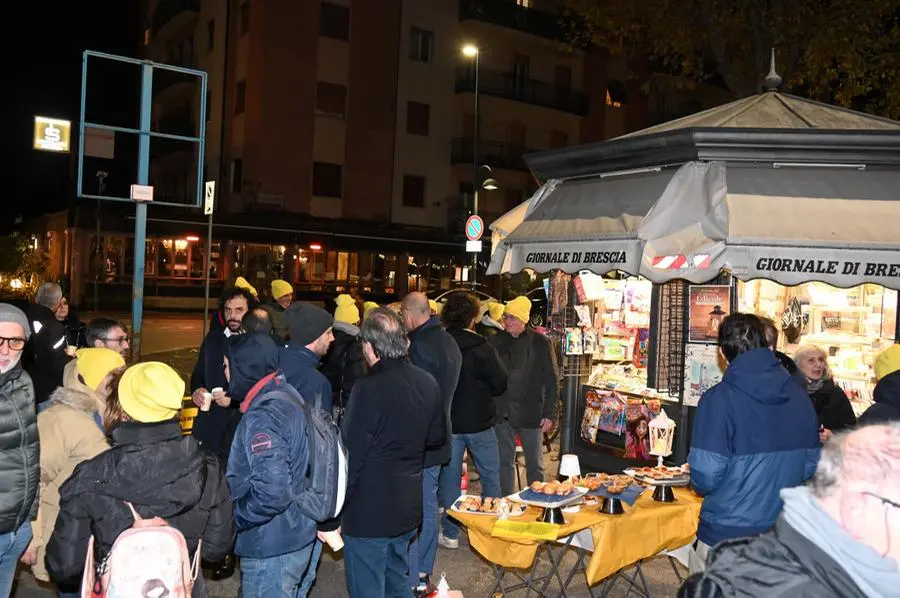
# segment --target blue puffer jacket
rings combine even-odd
[[[285,378],[289,384],[293,386],[306,401],[315,406],[320,399],[320,408],[330,413],[332,406],[332,388],[328,379],[320,370],[320,358],[310,350],[305,347],[288,343],[279,347],[279,364]]]
[[[316,540],[316,522],[301,513],[292,497],[300,493],[308,463],[308,447],[305,418],[297,391],[279,373],[266,376],[251,389],[241,406],[245,413],[237,429],[228,464],[227,478],[234,502],[234,518],[238,533],[235,551],[237,555],[247,558],[268,558],[299,550]],[[280,390],[293,396],[298,400],[286,400],[271,393],[275,390]]]
[[[819,455],[819,445],[817,417],[807,394],[794,382],[770,349],[759,349],[739,355],[728,367],[721,382],[706,392],[700,400],[694,421],[690,455],[691,481],[695,490],[704,497],[697,537],[710,546],[727,539],[760,534],[772,527],[782,506],[779,493],[782,488],[800,485],[814,474]]]

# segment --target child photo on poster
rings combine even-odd
[[[658,414],[661,406],[657,400],[648,404],[642,401],[629,401],[626,410],[627,421],[625,430],[626,434],[626,443],[623,457],[627,459],[652,460],[650,452],[650,445],[649,422]]]

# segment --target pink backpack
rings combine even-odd
[[[98,568],[95,563],[93,535],[89,541],[81,591],[81,598],[190,598],[195,580],[199,572],[202,540],[198,544],[196,552],[191,562],[184,535],[161,518],[142,519],[131,503],[127,502],[135,521],[132,527],[122,532],[115,541],[109,553]]]

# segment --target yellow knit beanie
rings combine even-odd
[[[531,302],[526,296],[519,296],[508,302],[505,307],[504,315],[509,315],[527,324],[530,320]]]
[[[118,352],[102,347],[80,348],[75,355],[76,367],[86,386],[95,392],[110,372],[125,366],[125,360]]]
[[[276,300],[284,296],[289,295],[294,293],[292,285],[286,281],[281,279],[274,279],[271,284],[271,290],[272,298]]]
[[[175,370],[162,362],[143,362],[128,368],[123,375],[118,386],[118,395],[120,404],[125,413],[137,422],[148,423],[160,422],[174,418],[181,408],[184,395],[185,383]]]
[[[335,302],[337,306],[334,315],[334,321],[355,325],[360,321],[360,317],[359,310],[354,299],[348,294],[341,294],[336,297]]]

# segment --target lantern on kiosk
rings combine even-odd
[[[663,467],[663,458],[671,455],[675,429],[676,425],[674,421],[668,417],[664,409],[661,409],[659,414],[649,424],[650,454],[658,456],[658,466]]]
[[[713,310],[709,314],[709,319],[706,334],[707,338],[713,339],[717,339],[720,326],[727,313],[723,311],[720,305],[716,305]]]

